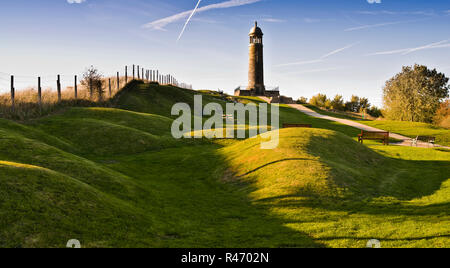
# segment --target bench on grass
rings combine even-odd
[[[310,124],[283,124],[283,128],[312,128],[312,125]]]
[[[363,130],[358,136],[358,140],[361,144],[365,140],[382,140],[384,145],[389,145],[389,139],[390,133],[388,132],[377,132],[365,131]]]
[[[432,144],[434,148],[436,140],[436,137],[426,136],[417,136],[416,138],[412,140],[412,146],[418,146],[418,142],[423,142],[428,144]]]

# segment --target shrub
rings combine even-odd
[[[308,102],[312,105],[322,108],[326,108],[331,105],[331,103],[325,94],[320,94],[320,93],[317,95],[312,97],[310,101]]]
[[[433,121],[435,125],[441,126],[447,128],[449,128],[450,126],[450,99],[449,99],[442,103],[441,103],[440,107],[437,111],[436,115],[434,117]]]
[[[90,92],[91,95],[96,94],[98,98],[100,101],[103,99],[104,91],[103,87],[104,85],[103,75],[101,75],[98,69],[97,69],[93,66],[92,66],[88,69],[87,69],[83,75],[83,80],[81,81],[81,85],[83,85],[86,89],[91,90],[92,88],[93,92]]]
[[[299,104],[307,104],[308,103],[308,99],[305,97],[300,97],[297,101],[296,103]]]
[[[345,109],[344,100],[342,96],[343,95],[336,95],[332,101],[331,102],[331,108],[335,110],[342,111]]]

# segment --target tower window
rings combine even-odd
[[[260,44],[262,43],[262,39],[257,37],[250,37],[250,43],[253,44]]]

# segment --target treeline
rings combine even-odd
[[[332,99],[328,98],[326,94],[317,94],[308,101],[308,99],[304,97],[299,98],[297,103],[302,104],[310,104],[324,109],[345,112],[362,113],[366,113],[374,117],[378,117],[382,116],[382,111],[377,107],[371,105],[368,98],[353,95],[349,101],[345,101],[342,95],[337,95]]]
[[[431,123],[449,128],[450,126],[450,109],[449,90],[450,92],[449,79],[443,73],[439,73],[436,69],[432,70],[425,66],[417,65],[403,67],[402,71],[386,82],[383,91],[383,99],[384,105],[383,110],[371,105],[368,99],[363,97],[353,96],[350,101],[345,102],[341,95],[336,95],[333,99],[329,99],[325,94],[319,94],[313,97],[309,100],[303,97],[296,101],[300,104],[310,104],[324,109],[360,113],[365,112],[374,117],[383,117],[390,120],[399,121],[405,121]]]

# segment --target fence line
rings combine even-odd
[[[10,100],[11,110],[14,114],[17,102],[16,103],[16,98],[18,79],[25,81],[27,81],[23,83],[28,85],[23,88],[35,89],[28,84],[37,83],[37,90],[35,103],[37,103],[41,108],[43,104],[43,92],[42,90],[43,78],[52,77],[51,75],[42,76],[14,75],[10,75],[0,71],[0,87],[6,85],[9,81],[10,91]],[[188,89],[192,89],[192,85],[180,82],[172,74],[162,74],[159,70],[147,69],[137,65],[132,65],[132,80],[140,80],[149,83],[157,83],[161,85],[169,85]],[[128,71],[129,66],[125,66],[124,76],[120,76],[120,72],[116,72],[115,76],[106,77],[104,81],[107,83],[107,90],[109,98],[113,98],[113,86],[117,92],[129,82]],[[69,96],[69,99],[79,100],[78,79],[79,75],[65,75],[57,74],[54,81],[55,81],[57,93],[57,102],[59,103],[63,100],[61,77],[68,78],[73,77],[73,86],[67,86],[65,92],[70,89],[73,89],[73,98]],[[89,100],[94,101],[94,94],[93,83],[92,80],[88,82]],[[103,96],[99,95],[99,101],[102,101]],[[9,79],[5,78],[9,75]]]

